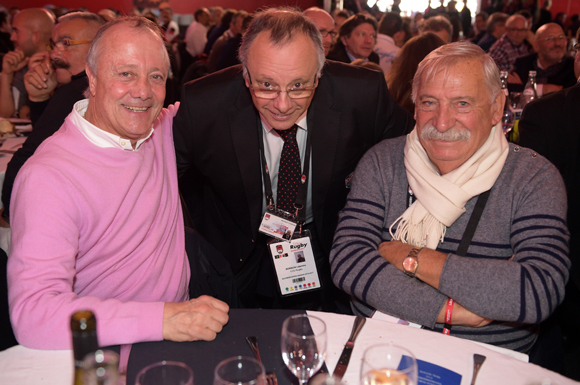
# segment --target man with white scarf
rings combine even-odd
[[[333,280],[337,286],[351,295],[353,312],[369,316],[377,310],[432,330],[528,353],[536,339],[538,324],[550,315],[562,300],[569,270],[568,247],[569,234],[566,225],[566,193],[560,174],[546,159],[531,150],[507,143],[502,131],[501,120],[505,97],[501,90],[499,72],[493,60],[478,47],[468,43],[456,43],[443,46],[429,54],[420,64],[413,82],[416,127],[408,136],[384,141],[369,150],[358,165],[346,206],[341,213],[330,258]]]

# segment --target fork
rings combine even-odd
[[[252,350],[257,360],[261,363],[262,363],[262,361],[260,355],[258,342],[258,338],[254,336],[249,336],[251,337],[246,337],[246,339]],[[277,378],[274,372],[266,372],[266,380],[268,385],[278,385]]]

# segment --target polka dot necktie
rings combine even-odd
[[[275,130],[285,142],[282,150],[278,174],[277,191],[277,208],[289,212],[294,212],[294,205],[296,198],[300,181],[301,171],[300,155],[296,137],[298,126],[294,125],[293,127],[287,130]]]

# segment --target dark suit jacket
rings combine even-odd
[[[263,192],[258,131],[262,129],[259,116],[242,76],[242,67],[238,65],[186,84],[183,89],[180,107],[174,121],[174,134],[178,171],[181,175],[190,169],[196,177],[190,182],[196,186],[195,194],[185,199],[193,199],[193,220],[197,230],[225,256],[229,259],[235,274],[247,268],[247,259],[255,244],[262,215]],[[346,180],[353,171],[363,154],[372,146],[383,139],[402,135],[412,129],[414,122],[410,115],[396,104],[388,91],[382,74],[363,68],[328,61],[308,111],[308,129],[312,145],[312,209],[316,230],[325,252],[329,253],[338,218],[338,212],[344,207],[348,191]]]
[[[532,70],[537,72],[536,80],[537,84],[549,84],[560,85],[566,88],[573,86],[576,82],[576,78],[574,72],[574,58],[570,57],[564,57],[562,61],[555,65],[560,67],[556,73],[546,76],[546,72],[537,66],[538,53],[534,53],[518,58],[514,63],[513,72],[517,73],[523,84],[508,84],[509,91],[522,92],[528,80],[529,71]],[[552,69],[552,66],[547,69]]]
[[[571,234],[570,241],[570,258],[573,263],[570,280],[575,282],[576,286],[580,287],[579,262],[580,264],[580,130],[578,122],[578,113],[580,109],[580,83],[574,86],[541,98],[528,104],[524,110],[519,124],[520,138],[519,142],[522,146],[532,148],[552,162],[558,169],[562,175],[567,188],[568,200],[568,226]]]
[[[329,60],[337,61],[345,63],[351,63],[351,59],[349,57],[345,47],[339,40],[330,50],[326,58]],[[380,64],[380,59],[377,53],[373,51],[369,56],[368,60],[377,64]]]

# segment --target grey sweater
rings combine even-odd
[[[466,205],[466,211],[447,231],[444,240],[436,250],[449,254],[441,275],[439,291],[415,278],[409,277],[381,257],[376,249],[381,242],[392,240],[387,228],[406,210],[408,185],[403,159],[406,136],[381,142],[373,147],[361,160],[356,170],[347,203],[341,213],[330,257],[333,282],[352,296],[352,305],[355,312],[369,317],[375,308],[441,333],[443,324],[436,324],[436,319],[447,298],[452,298],[472,312],[495,321],[484,327],[476,328],[453,326],[451,334],[459,337],[483,342],[528,353],[536,339],[538,323],[549,316],[563,299],[570,263],[567,255],[569,235],[566,226],[566,198],[564,185],[558,171],[546,159],[530,150],[510,144],[509,153],[504,167],[492,190],[465,258],[455,254],[478,197],[472,198]]]

